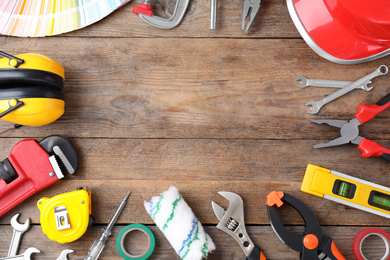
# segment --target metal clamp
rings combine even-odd
[[[138,7],[133,7],[133,12],[139,15],[142,20],[151,25],[158,28],[165,29],[171,29],[179,25],[184,16],[189,4],[189,0],[177,0],[174,11],[172,17],[168,18],[164,18],[153,15],[153,9],[151,5],[151,0],[145,0],[143,4]]]

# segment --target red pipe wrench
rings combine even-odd
[[[65,168],[71,174],[76,173],[78,166],[78,161],[76,152],[73,146],[67,138],[59,135],[52,135],[38,142],[34,139],[26,139],[21,141],[14,146],[8,158],[0,162],[0,217],[29,197],[38,192],[50,186],[64,177]]]

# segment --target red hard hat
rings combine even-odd
[[[356,64],[377,59],[390,54],[390,0],[287,0],[288,9],[294,23],[303,38],[311,48],[321,56],[333,62],[344,64]]]

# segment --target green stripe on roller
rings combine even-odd
[[[196,231],[194,237],[195,238],[191,240],[187,245],[187,249],[185,253],[182,258],[182,259],[186,259],[185,258],[190,250],[190,247],[193,242],[193,241],[198,240],[199,240],[198,236],[199,230],[199,223],[197,219],[196,221],[196,228],[197,226]]]
[[[205,234],[205,241],[206,241],[203,246],[201,250],[203,255],[204,255],[207,260],[208,254],[208,239],[206,231],[204,234]]]
[[[152,217],[154,221],[155,219],[155,217],[158,212],[159,211],[161,207],[160,204],[163,199],[163,195],[160,195],[160,198],[156,204],[156,211],[153,215]]]
[[[164,225],[162,229],[162,231],[168,227],[168,223],[173,219],[175,215],[174,214],[176,208],[180,200],[182,199],[181,194],[179,194],[179,198],[174,201],[172,205],[173,205],[171,214],[170,215],[170,216]]]

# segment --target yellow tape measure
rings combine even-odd
[[[301,186],[302,191],[340,203],[346,205],[362,210],[388,218],[390,218],[390,188],[385,187],[380,185],[363,180],[335,171],[309,164],[307,167],[303,182]]]
[[[58,195],[52,198],[43,198],[38,201],[37,205],[41,213],[40,218],[43,233],[45,233],[50,239],[59,243],[67,243],[75,241],[85,233],[89,225],[91,220],[90,216],[91,212],[91,192],[83,188],[81,188],[76,191],[66,193]]]

